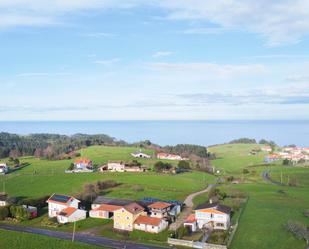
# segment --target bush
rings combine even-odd
[[[134,185],[133,187],[132,185],[132,190],[137,192],[141,192],[144,191],[144,187],[140,185]]]
[[[179,161],[178,164],[178,168],[181,169],[186,170],[190,169],[190,163],[187,161]]]
[[[170,170],[172,167],[172,165],[168,163],[165,163],[161,161],[159,161],[155,163],[154,166],[154,171],[158,172],[162,172],[164,170]]]
[[[178,228],[176,232],[176,238],[180,239],[184,237],[185,236],[191,235],[190,234],[190,229],[187,227],[182,226]]]
[[[209,191],[208,195],[209,199],[214,197],[218,197],[221,200],[225,199],[227,196],[227,194],[226,193],[221,191],[217,188],[213,188]]]
[[[8,216],[9,218],[9,208],[5,206],[4,207],[0,207],[0,220],[3,220],[7,218]]]
[[[10,208],[10,212],[12,217],[15,218],[20,221],[28,220],[30,219],[30,215],[27,211],[23,206],[11,206]]]
[[[243,169],[243,174],[247,174],[250,173],[248,169]]]
[[[42,196],[44,197],[35,198],[31,198],[22,200],[22,201],[19,203],[24,205],[33,206],[38,208],[42,208],[47,206],[46,200],[47,201],[49,197],[50,196]]]

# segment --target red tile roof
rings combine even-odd
[[[143,224],[155,226],[159,226],[159,225],[162,220],[162,219],[154,217],[143,216],[139,216],[135,221],[134,223],[137,224]]]
[[[185,222],[186,223],[192,223],[196,221],[195,214],[190,214],[187,218]]]
[[[104,211],[113,212],[123,207],[120,206],[112,205],[105,204],[101,204],[98,208],[93,209],[93,211]]]
[[[73,207],[68,207],[64,209],[59,213],[59,215],[68,217],[74,213],[77,209]]]
[[[86,158],[78,158],[80,159],[76,159],[74,163],[77,164],[81,163],[86,164],[90,164],[92,161],[90,159]]]
[[[164,209],[171,206],[171,205],[170,203],[162,202],[157,202],[153,203],[148,206],[149,208],[160,209]]]
[[[125,209],[129,212],[133,214],[136,214],[141,212],[144,211],[144,208],[138,204],[134,202],[132,203],[131,203],[123,207]]]

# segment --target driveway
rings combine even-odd
[[[118,249],[166,249],[169,247],[164,247],[152,245],[141,244],[132,242],[128,242],[119,240],[115,240],[103,237],[87,235],[79,233],[75,233],[75,241],[98,246],[103,247],[108,247]],[[19,226],[8,225],[4,224],[0,224],[0,229],[35,234],[58,238],[60,239],[71,240],[72,238],[72,233],[64,232],[54,231],[38,228]]]
[[[207,192],[217,184],[210,184],[206,189],[193,193],[187,196],[184,202],[185,206],[185,207],[177,218],[175,222],[170,225],[169,229],[173,231],[176,231],[184,222],[188,216],[192,213],[194,204],[193,201],[195,197],[199,195]]]

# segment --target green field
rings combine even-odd
[[[265,153],[261,152],[256,155],[250,155],[250,151],[259,145],[234,144],[211,147],[210,151],[216,153],[217,158],[211,162],[221,171],[218,177],[232,176],[241,180],[239,184],[224,183],[218,187],[227,193],[240,192],[250,197],[240,218],[238,228],[230,249],[291,249],[305,249],[305,242],[298,240],[285,230],[283,226],[288,220],[299,221],[309,225],[309,219],[303,215],[303,211],[309,207],[309,168],[301,167],[285,167],[279,163],[275,165],[262,165]],[[158,174],[150,171],[146,173],[93,173],[65,174],[64,170],[69,166],[71,160],[57,161],[50,161],[31,158],[22,158],[23,162],[27,162],[31,165],[0,178],[0,187],[5,181],[5,189],[11,196],[36,197],[52,193],[75,194],[82,190],[83,184],[100,180],[114,180],[122,184],[117,187],[109,190],[106,194],[107,196],[134,199],[139,199],[145,197],[155,197],[163,199],[174,199],[183,200],[188,194],[204,188],[207,184],[216,182],[216,177],[196,171],[174,175]],[[94,163],[99,165],[111,160],[128,160],[132,159],[129,154],[136,148],[95,146],[83,149],[82,154],[92,159]],[[281,181],[281,171],[283,178],[283,183],[287,183],[288,179],[297,179],[297,187],[278,186],[265,182],[261,175],[264,170],[269,170],[271,178]],[[161,234],[156,237],[137,232],[130,234],[130,239],[143,242],[148,241],[158,243],[165,240],[166,234]],[[109,223],[101,223],[93,219],[89,219],[79,223],[77,229],[81,231],[94,227],[109,227]],[[204,193],[193,200],[195,205],[201,204],[207,200],[208,194]],[[112,237],[123,239],[122,235],[110,234],[110,229],[103,229],[100,234]],[[156,159],[141,159],[142,163],[150,167],[155,163]],[[39,217],[38,219],[24,223],[24,225],[40,226]],[[70,224],[56,229],[67,231],[73,229]],[[243,174],[243,168],[249,169],[249,173]],[[136,185],[141,187],[140,191],[133,190]]]
[[[242,169],[246,167],[254,165],[263,163],[266,153],[260,152],[256,155],[251,155],[250,152],[253,149],[259,148],[261,145],[251,144],[227,144],[223,145],[215,146],[209,148],[209,151],[216,154],[217,159],[212,161],[212,164],[218,169],[226,174],[232,173],[237,174],[241,173]]]
[[[0,228],[0,249],[23,249],[27,248],[36,249],[46,248],[51,249],[99,249],[104,247],[99,247],[76,242],[73,243],[70,241],[47,237],[46,236],[36,235],[25,233],[17,232],[2,230]]]
[[[114,173],[108,172],[102,173],[98,172],[90,173],[81,173],[65,174],[64,172],[73,160],[50,161],[37,159],[32,157],[22,158],[22,162],[28,162],[30,165],[4,176],[0,176],[0,188],[3,187],[6,192],[11,196],[21,197],[25,198],[32,197],[38,197],[54,193],[69,194],[76,194],[80,192],[84,184],[94,182],[98,180],[113,180],[122,184],[117,187],[110,190],[105,194],[109,196],[136,199],[146,197],[155,197],[165,199],[172,199],[183,200],[185,196],[197,190],[203,189],[208,183],[212,182],[216,179],[209,174],[197,172],[192,172],[174,175],[164,174],[159,174],[151,171],[143,173]],[[97,164],[102,164],[110,160],[128,160],[133,158],[129,154],[137,149],[134,148],[118,147],[93,146],[83,150],[82,155],[90,158]],[[140,161],[144,164],[152,165],[157,159],[141,159]],[[135,191],[133,187],[137,185],[142,186],[142,191]]]

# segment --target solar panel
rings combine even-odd
[[[53,195],[50,199],[55,201],[64,203],[69,202],[67,201],[71,198],[70,196],[62,195]]]

